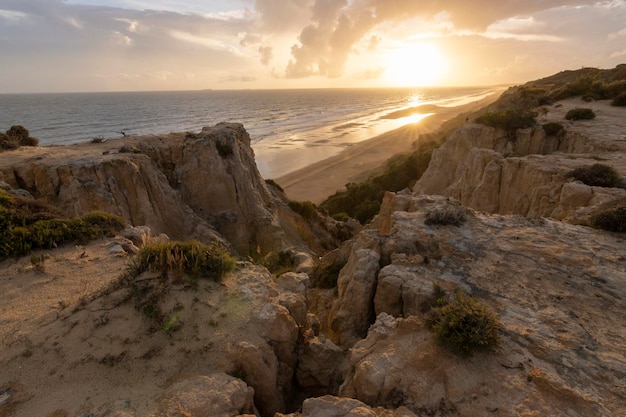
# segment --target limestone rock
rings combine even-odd
[[[167,393],[162,401],[159,415],[171,417],[202,417],[206,416],[223,417],[233,417],[241,414],[254,412],[253,398],[254,390],[238,379],[219,372],[208,376],[199,376],[178,382],[168,389]]]

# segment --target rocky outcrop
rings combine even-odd
[[[349,350],[350,369],[338,395],[357,399],[372,407],[407,407],[418,415],[450,415],[467,416],[496,414],[507,416],[534,415],[558,415],[568,408],[571,415],[593,415],[618,416],[624,413],[626,359],[622,347],[625,342],[622,319],[626,314],[624,283],[626,279],[623,239],[618,235],[551,220],[528,219],[520,216],[495,216],[469,211],[466,222],[459,226],[424,224],[428,214],[442,209],[466,210],[448,198],[406,193],[386,195],[380,214],[371,226],[352,240],[351,255],[368,265],[362,248],[376,239],[381,268],[353,268],[348,263],[341,274],[344,288],[365,287],[367,291],[339,291],[337,304],[342,306],[357,328],[369,327],[366,339],[350,344],[356,337],[348,327],[335,335]],[[470,293],[497,312],[500,318],[502,344],[496,354],[481,354],[468,359],[458,358],[437,343],[426,325],[426,313],[432,306],[436,286],[452,294],[458,288]],[[372,326],[368,315],[360,313],[365,305],[377,319]]]
[[[33,195],[54,205],[69,216],[77,216],[93,210],[105,211],[123,216],[133,225],[147,225],[156,233],[164,233],[175,239],[189,239],[212,240],[221,234],[241,255],[263,254],[299,244],[299,238],[292,233],[288,235],[283,231],[279,211],[281,204],[268,188],[257,170],[249,136],[241,124],[222,124],[203,129],[199,134],[173,134],[161,136],[133,137],[116,140],[63,147],[46,147],[22,149],[12,152],[0,162],[0,178],[14,188],[25,189]]]
[[[622,175],[626,175],[626,161],[622,158],[626,150],[626,143],[622,137],[624,113],[623,109],[612,107],[606,102],[584,103],[584,107],[593,107],[598,115],[597,120],[585,122],[564,122],[564,115],[567,110],[581,104],[574,100],[570,100],[553,107],[541,118],[541,122],[561,122],[565,124],[565,132],[558,136],[547,136],[542,128],[519,130],[514,138],[507,137],[503,131],[481,125],[469,124],[454,131],[443,145],[435,151],[428,169],[414,187],[416,191],[447,196],[457,199],[464,205],[478,210],[501,214],[518,214],[535,217],[550,217],[575,223],[588,224],[591,216],[599,212],[626,204],[626,189],[592,187],[573,180],[567,176],[574,168],[602,161],[618,170]]]

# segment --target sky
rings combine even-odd
[[[385,87],[418,86],[478,86],[522,83],[569,69],[585,67],[612,68],[626,61],[626,0],[445,0],[45,0],[0,0],[0,93],[124,91],[230,89]]]

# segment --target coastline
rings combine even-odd
[[[372,171],[380,167],[390,158],[397,154],[410,151],[421,135],[434,132],[440,128],[447,122],[462,115],[468,115],[479,110],[495,101],[505,89],[501,89],[486,97],[469,103],[453,107],[446,107],[438,106],[434,113],[414,123],[410,123],[396,129],[363,141],[355,143],[341,151],[340,153],[273,179],[284,189],[289,199],[297,201],[309,201],[318,204],[334,193],[345,188],[346,183],[362,181],[367,178]],[[463,124],[463,116],[458,122]]]

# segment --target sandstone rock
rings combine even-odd
[[[332,340],[341,346],[350,346],[365,335],[373,312],[370,305],[374,295],[379,267],[380,253],[366,247],[372,244],[368,240],[363,247],[356,245],[348,258],[347,263],[341,271],[337,280],[339,297],[332,307],[329,317],[329,327]]]
[[[395,407],[406,406],[417,414],[475,416],[497,412],[503,416],[536,415],[557,415],[566,409],[570,415],[590,415],[617,416],[625,413],[622,375],[626,375],[626,359],[622,347],[625,342],[621,317],[626,316],[626,295],[622,284],[626,279],[623,249],[623,238],[619,235],[545,219],[529,219],[518,216],[493,216],[472,212],[461,226],[425,225],[426,212],[451,203],[445,197],[405,194],[387,195],[378,218],[352,242],[355,248],[373,241],[372,230],[378,230],[381,248],[397,248],[415,255],[389,257],[390,263],[368,280],[377,283],[370,299],[361,301],[362,305],[373,303],[378,316],[365,339],[355,342],[349,353],[350,369],[338,395],[355,398],[372,406]],[[438,345],[425,325],[425,311],[432,307],[428,301],[436,284],[451,294],[457,287],[477,297],[500,315],[502,344],[497,354],[484,354],[461,360]],[[363,277],[354,274],[345,276],[344,288],[359,284]],[[340,291],[337,305],[347,305],[351,295]],[[421,263],[407,262],[407,258],[419,255],[430,261]],[[363,315],[355,328],[370,323]]]
[[[287,415],[277,414],[276,417],[418,417],[406,407],[401,407],[395,410],[391,410],[380,408],[372,408],[361,402],[353,399],[345,398],[340,398],[327,395],[319,398],[311,398],[304,401],[301,413],[296,413]]]
[[[492,213],[548,217],[579,223],[589,224],[590,217],[599,211],[586,209],[598,205],[598,201],[592,201],[590,194],[602,193],[603,209],[622,206],[626,200],[626,190],[615,188],[588,188],[572,183],[567,174],[575,167],[592,163],[599,157],[607,164],[617,169],[622,175],[626,175],[626,162],[620,157],[626,149],[619,137],[621,113],[612,108],[606,101],[593,103],[594,108],[612,119],[589,126],[578,124],[568,127],[561,138],[547,137],[542,128],[519,130],[513,140],[505,137],[503,132],[486,126],[470,124],[455,130],[441,147],[435,150],[428,168],[413,189],[428,194],[437,194],[456,198],[465,206]],[[565,112],[577,103],[567,101],[561,109],[551,109],[541,122],[561,121]]]
[[[232,417],[244,413],[254,413],[253,398],[254,390],[240,380],[222,373],[217,373],[211,375],[194,377],[177,383],[170,387],[161,404],[159,415],[170,417],[202,417],[206,416],[225,417]]]
[[[336,394],[343,377],[345,370],[345,356],[343,350],[329,340],[323,337],[316,337],[306,340],[299,357],[298,364],[296,371],[296,378],[300,387],[310,395],[315,395]]]
[[[0,163],[0,178],[14,188],[23,188],[36,197],[53,204],[69,216],[77,216],[93,210],[106,211],[123,216],[133,226],[149,226],[154,233],[164,233],[177,240],[197,239],[207,241],[218,239],[223,236],[242,256],[281,250],[286,246],[303,245],[301,239],[293,233],[288,234],[281,228],[276,198],[268,190],[256,167],[249,136],[242,125],[222,123],[214,127],[205,127],[199,135],[187,137],[183,134],[174,134],[157,137],[129,137],[98,144],[92,143],[60,148],[33,148],[32,153],[46,154],[46,158],[33,160],[31,155],[18,150]],[[109,153],[103,156],[103,150],[117,149],[123,145],[129,153]],[[229,149],[230,153],[222,154],[224,149]]]

